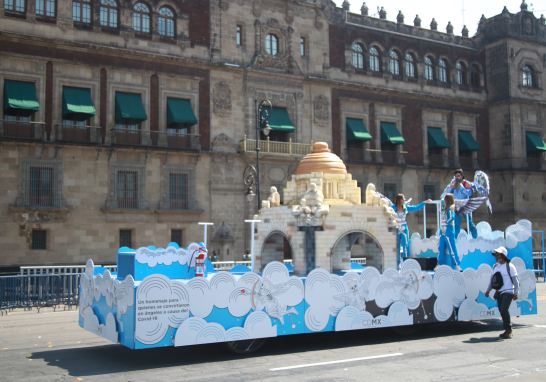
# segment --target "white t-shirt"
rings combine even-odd
[[[509,263],[510,269],[510,277],[507,270],[506,264],[501,264],[497,263],[493,269],[494,273],[500,272],[503,278],[503,286],[500,290],[501,293],[507,292],[513,294],[514,290],[514,286],[511,277],[518,276],[517,270],[515,266],[511,263]]]

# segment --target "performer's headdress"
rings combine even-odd
[[[457,169],[453,172],[455,176],[458,173],[460,173],[463,178],[464,178],[464,172],[463,170],[459,168],[460,169]]]

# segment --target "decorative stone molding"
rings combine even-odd
[[[63,32],[65,32],[72,27],[72,24],[70,23],[66,23],[58,22],[57,25]]]
[[[248,76],[247,81],[257,83],[268,85],[279,86],[284,87],[303,88],[303,84],[298,81],[291,81],[270,77],[266,77]],[[251,96],[255,94],[255,87],[247,87],[247,95]]]
[[[219,4],[220,8],[224,11],[227,11],[229,8],[229,1],[227,0],[221,0]]]
[[[314,103],[314,115],[315,123],[320,126],[328,126],[330,122],[330,105],[328,99],[324,95],[320,95],[315,98]]]
[[[214,152],[231,152],[235,153],[237,150],[237,145],[229,136],[224,133],[221,133],[213,140],[212,144],[212,148]]]
[[[322,15],[320,10],[316,10],[315,17],[315,27],[319,30],[321,30],[323,28],[324,24],[322,20]]]
[[[226,117],[231,115],[231,110],[232,106],[231,99],[231,90],[228,84],[224,81],[220,81],[214,85],[213,92],[213,110],[214,114],[222,117]]]
[[[47,222],[45,223],[56,222],[62,223],[66,221],[66,217],[70,209],[64,208],[41,209],[29,208],[20,208],[12,207],[8,210],[14,212],[14,221],[18,223],[19,227],[19,236],[25,237],[27,243],[32,244],[32,231],[41,229],[41,222]]]
[[[262,23],[258,20],[255,21],[256,51],[252,66],[257,69],[271,68],[276,69],[283,70],[289,73],[296,74],[302,74],[298,64],[292,54],[292,37],[295,30],[291,27],[282,27],[277,19],[271,18],[266,23]],[[274,31],[282,36],[280,43],[280,52],[276,55],[269,55],[266,51],[264,42],[267,35],[270,31]]]

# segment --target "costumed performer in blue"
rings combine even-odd
[[[410,205],[405,203],[407,203],[403,194],[398,194],[395,199],[395,203],[390,206],[394,209],[396,215],[394,219],[398,229],[399,257],[399,267],[401,263],[402,265],[403,257],[408,257],[409,237],[409,232],[407,226],[406,218],[408,213],[416,211],[423,209],[426,203],[430,203],[432,201],[429,199],[417,205]]]
[[[455,221],[456,217],[455,210],[455,199],[453,194],[447,193],[442,201],[441,214],[441,233],[439,245],[438,265],[446,265],[445,251],[447,249],[452,256],[455,262],[457,270],[461,270],[459,258],[455,240]]]
[[[474,191],[477,191],[475,184],[471,183],[464,179],[464,173],[462,169],[458,169],[454,171],[455,180],[451,184],[450,189],[447,191],[452,194],[456,200],[469,199],[472,195]],[[468,228],[473,238],[476,239],[478,236],[477,230],[475,225],[470,214],[465,214],[466,219]],[[458,237],[461,227],[462,216],[457,215],[455,218],[455,237]]]

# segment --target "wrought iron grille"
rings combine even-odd
[[[20,121],[8,119],[0,120],[0,137],[9,138],[46,141],[45,127],[45,123],[28,121],[22,120]]]
[[[43,250],[47,249],[47,231],[45,230],[33,230],[32,233],[32,240],[31,249],[36,250]]]
[[[176,167],[166,168],[166,183],[165,187],[166,193],[162,208],[168,209],[193,210],[196,208],[195,197],[195,173],[194,168]]]
[[[54,207],[59,208],[62,204],[62,162],[54,160],[41,160],[29,159],[24,162],[23,189],[23,195],[22,206],[27,207]]]
[[[182,242],[183,234],[182,230],[171,230],[171,242],[173,242],[177,244],[181,247],[182,246]]]
[[[120,244],[119,242],[120,248],[125,247],[132,248],[132,230],[120,230]]]
[[[143,209],[147,208],[145,193],[145,165],[114,165],[113,168],[112,197],[107,202],[107,208],[120,209]]]
[[[55,134],[55,141],[78,142],[87,142],[91,143],[100,144],[101,142],[101,128],[94,126],[88,126],[61,124],[63,125],[56,125]]]

